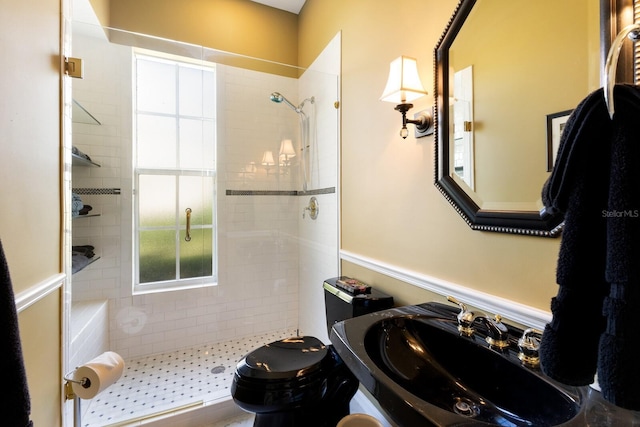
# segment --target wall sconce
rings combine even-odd
[[[292,144],[292,140],[288,139],[283,139],[281,143],[279,154],[280,166],[290,166],[291,162],[291,158],[295,157],[296,154]]]
[[[418,75],[417,62],[415,58],[402,56],[391,62],[387,84],[380,99],[384,101],[396,103],[395,110],[399,111],[402,115],[402,127],[399,135],[405,140],[408,135],[407,122],[416,125],[416,137],[420,137],[428,135],[433,125],[433,120],[431,114],[425,111],[419,113],[412,119],[406,119],[407,112],[414,106],[410,102],[427,94],[422,84]]]
[[[265,151],[262,158],[261,165],[266,169],[267,173],[268,176],[270,171],[270,170],[275,164],[272,151]]]

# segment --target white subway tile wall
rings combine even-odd
[[[99,355],[108,350],[109,324],[108,319],[107,300],[101,300],[99,301],[83,301],[72,304],[72,309],[71,317],[75,320],[70,326],[71,339],[73,352],[70,356],[70,365],[73,369],[89,361]]]
[[[295,102],[302,90],[317,98],[317,152],[311,160],[315,166],[313,188],[337,187],[337,112],[333,105],[337,98],[337,76],[316,71],[299,80],[221,65],[217,67],[219,83],[217,96],[218,216],[218,286],[154,294],[132,295],[132,224],[131,211],[133,192],[130,171],[132,163],[131,49],[99,38],[74,35],[72,52],[85,60],[85,79],[73,81],[73,96],[101,121],[102,125],[74,124],[73,144],[101,164],[101,168],[73,167],[73,188],[121,188],[121,195],[82,195],[83,202],[102,216],[73,220],[73,245],[95,245],[100,260],[72,277],[72,297],[74,301],[107,300],[109,309],[109,349],[129,358],[271,332],[299,328],[299,306],[314,315],[307,318],[303,332],[318,328],[324,316],[321,287],[323,279],[337,275],[337,194],[320,195],[321,215],[317,221],[302,218],[302,207],[309,201],[307,196],[277,195],[226,196],[225,190],[300,190],[299,155],[294,158],[291,166],[265,168],[261,163],[264,151],[272,151],[277,163],[281,139],[299,140],[298,115],[284,105],[270,102],[269,95],[276,90]],[[300,301],[301,288],[313,288],[310,301]]]

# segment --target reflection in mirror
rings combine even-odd
[[[557,236],[561,229],[562,218],[546,213],[540,199],[541,189],[548,176],[547,117],[574,108],[585,97],[600,86],[600,0],[541,0],[534,2],[503,0],[461,0],[436,49],[436,101],[437,105],[436,154],[436,185],[473,229],[545,236]]]
[[[452,132],[454,144],[453,147],[453,161],[454,171],[464,182],[469,187],[471,191],[475,191],[474,178],[475,176],[474,167],[473,120],[473,66],[470,66],[454,72],[453,99],[451,100],[453,112],[453,127]]]

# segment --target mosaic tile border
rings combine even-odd
[[[336,187],[328,187],[326,188],[303,191],[299,191],[293,190],[289,191],[273,190],[238,190],[226,189],[226,196],[304,196],[326,194],[331,194],[336,192]]]
[[[326,188],[313,190],[301,191],[297,191],[297,195],[300,196],[314,195],[327,194],[331,194],[336,192],[336,188],[334,187],[328,187]]]
[[[72,192],[81,195],[121,195],[121,188],[72,188]]]

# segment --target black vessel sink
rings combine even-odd
[[[442,304],[430,303],[416,306],[397,308],[352,319],[334,325],[330,338],[342,359],[396,423],[408,427],[421,425],[452,426],[492,425],[507,426],[545,426],[572,425],[580,412],[584,389],[563,387],[547,378],[538,371],[522,366],[517,356],[517,340],[522,331],[512,328],[512,341],[509,348],[501,350],[490,349],[481,330],[472,337],[461,336],[457,330],[456,309]],[[581,420],[574,425],[584,425]]]

